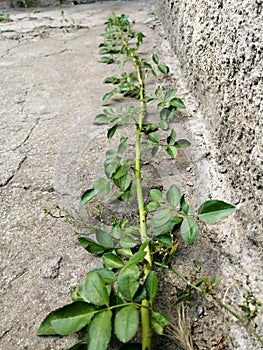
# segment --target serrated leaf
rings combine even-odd
[[[97,189],[93,188],[91,189],[89,189],[82,194],[81,199],[81,206],[83,206],[95,197],[99,192]]]
[[[163,130],[165,131],[169,129],[169,125],[165,120],[161,120],[160,124],[159,122],[159,127]]]
[[[160,227],[165,224],[169,222],[172,219],[173,215],[173,211],[169,208],[164,208],[166,209],[162,209],[155,214],[152,219],[152,226],[155,228]]]
[[[146,289],[147,293],[147,299],[151,305],[157,294],[158,288],[158,279],[157,275],[155,271],[150,271],[150,272],[147,276],[146,281],[145,279],[144,285]]]
[[[179,139],[181,140],[177,140],[174,144],[175,147],[178,148],[186,148],[190,146],[191,144],[188,140],[184,139]]]
[[[124,297],[128,299],[128,300],[132,300],[138,288],[140,283],[139,284],[140,273],[139,268],[135,265],[134,264],[126,267],[121,270],[119,274],[117,282],[118,284],[118,289]]]
[[[103,80],[103,83],[107,83],[116,84],[120,82],[120,78],[116,76],[111,76],[113,77],[108,77]]]
[[[193,213],[194,210],[187,204],[185,200],[184,195],[181,197],[180,206],[180,210],[182,210],[185,214],[189,214]]]
[[[156,97],[160,97],[162,93],[163,89],[162,87],[158,86],[158,87],[155,91],[155,93]]]
[[[111,270],[104,268],[100,268],[92,270],[95,271],[101,276],[103,280],[106,285],[110,285],[114,283],[115,279],[115,274]]]
[[[149,196],[151,200],[157,202],[161,203],[162,201],[162,196],[163,196],[161,191],[157,189],[151,189],[149,192]]]
[[[106,350],[110,341],[112,332],[112,321],[111,323],[112,314],[111,310],[105,310],[107,311],[102,311],[95,316],[94,317],[91,322],[88,329],[88,350]]]
[[[172,159],[176,158],[177,154],[177,148],[174,146],[168,146],[166,149],[167,154],[172,158],[174,158]]]
[[[135,301],[133,302],[139,303],[144,300],[147,299],[147,292],[144,286],[140,285],[133,299]]]
[[[111,97],[116,93],[116,90],[115,89],[105,94],[104,95],[102,99],[103,104],[106,104]]]
[[[174,98],[170,100],[169,104],[174,107],[182,109],[185,109],[186,107],[183,102],[180,98]]]
[[[220,200],[208,200],[201,205],[198,211],[198,216],[201,221],[206,223],[209,224],[214,224],[219,222],[223,220],[233,213],[235,210],[235,206],[232,205]]]
[[[113,126],[108,130],[107,134],[107,138],[110,139],[114,136],[115,133],[118,128],[118,125],[117,124]]]
[[[119,244],[120,242],[121,247],[126,248],[132,248],[136,246],[137,244],[136,240],[132,237],[128,235],[120,239]]]
[[[86,250],[92,254],[97,255],[99,255],[105,252],[106,248],[98,244],[94,241],[86,237],[82,237],[84,236],[80,237],[79,236],[78,240],[81,246]]]
[[[170,320],[162,313],[160,312],[154,312],[153,310],[152,315],[152,327],[155,332],[156,333],[160,335],[164,334],[163,333],[163,328],[171,324]]]
[[[102,246],[106,248],[113,248],[114,246],[113,240],[109,233],[108,233],[105,231],[98,228],[96,228],[93,230],[96,236],[96,239],[98,243]]]
[[[174,89],[170,89],[165,93],[164,100],[165,101],[166,101],[177,91]]]
[[[137,265],[139,263],[143,261],[145,256],[147,252],[143,250],[139,250],[138,252],[132,255],[126,265],[126,267],[133,264]]]
[[[105,195],[109,194],[110,190],[110,181],[108,181],[108,180],[104,178],[101,178],[97,180],[94,184],[94,189],[98,191],[100,193],[104,195]]]
[[[108,117],[104,114],[100,114],[98,115],[94,118],[93,123],[98,125],[103,124],[107,124],[108,122]]]
[[[143,41],[143,38],[146,36],[141,32],[140,31],[137,35],[137,47],[141,45]]]
[[[112,56],[102,56],[99,61],[101,63],[103,63],[110,64],[114,62],[114,57]]]
[[[149,202],[145,207],[146,212],[148,213],[157,210],[160,205],[159,203],[155,202]]]
[[[165,64],[159,64],[158,67],[159,71],[163,74],[168,74],[169,72],[169,67]]]
[[[74,302],[56,310],[51,312],[43,321],[37,331],[37,335],[66,335],[74,333],[86,326],[94,315],[95,308],[91,305],[85,302]]]
[[[181,197],[181,193],[179,188],[175,185],[171,185],[167,192],[166,197],[167,200],[170,205],[174,208],[179,204]]]
[[[158,134],[153,132],[153,133],[148,134],[148,136],[149,140],[153,142],[154,143],[158,143],[159,145],[160,141],[160,138]]]
[[[151,151],[152,157],[154,157],[159,153],[160,147],[161,146],[154,146]]]
[[[125,152],[125,151],[128,147],[128,145],[126,141],[124,141],[120,143],[118,147],[118,151],[116,152],[121,153]]]
[[[176,140],[176,133],[174,129],[172,129],[170,134],[168,138],[167,137],[167,141],[168,145],[173,145]]]
[[[79,295],[86,301],[95,305],[100,306],[105,305],[109,306],[109,297],[107,289],[104,281],[100,274],[96,271],[90,271],[87,275],[86,279],[83,285],[78,290]]]
[[[157,65],[159,64],[159,59],[157,55],[155,54],[153,54],[152,57],[153,62]]]
[[[103,263],[104,267],[111,269],[114,268],[120,268],[124,266],[124,264],[121,258],[116,255],[112,253],[107,253],[103,255]]]
[[[189,217],[185,217],[180,227],[180,229],[181,235],[183,239],[187,244],[192,245],[195,243],[198,237],[198,227],[197,223],[194,219]]]
[[[117,337],[120,341],[125,343],[129,341],[134,337],[137,332],[139,324],[139,314],[137,309],[135,305],[130,305],[125,307],[124,307],[119,311],[117,312],[114,323],[114,327],[115,333]]]
[[[122,255],[126,257],[130,258],[133,254],[130,248],[121,248],[117,250],[118,254]]]

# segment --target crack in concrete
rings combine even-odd
[[[22,147],[28,140],[35,129],[38,126],[40,118],[37,118],[35,124],[32,126],[27,135],[21,143],[17,146],[13,148],[10,149],[13,151],[15,151]]]
[[[19,163],[16,169],[17,170],[14,170],[13,174],[7,178],[7,180],[2,183],[0,183],[0,188],[3,187],[7,186],[8,185],[15,175],[20,169],[24,162],[27,158],[27,156],[24,156],[20,162]]]

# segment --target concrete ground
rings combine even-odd
[[[199,155],[188,154],[178,167],[185,180],[185,191],[190,193],[195,188],[193,200],[206,198],[213,194],[220,193],[220,185],[225,180],[216,178],[212,156],[213,146],[194,101],[177,74],[176,58],[172,56],[151,2],[150,1],[108,1],[74,6],[38,8],[18,11],[8,10],[12,22],[0,24],[0,146],[0,186],[1,262],[1,301],[0,350],[32,350],[65,349],[74,343],[74,337],[62,338],[58,337],[40,338],[35,335],[38,326],[48,312],[69,302],[69,287],[81,282],[88,270],[100,263],[87,254],[77,243],[72,229],[65,223],[44,214],[44,209],[54,207],[58,202],[67,208],[77,207],[81,193],[88,188],[101,170],[105,149],[105,130],[92,125],[93,117],[102,111],[101,102],[103,94],[109,90],[102,82],[105,77],[111,75],[112,67],[99,64],[98,46],[101,41],[100,35],[103,31],[103,24],[113,12],[117,14],[126,13],[136,22],[136,28],[146,34],[146,54],[155,49],[161,57],[168,60],[176,73],[172,79],[180,95],[189,106],[185,113],[185,121],[178,121],[179,134],[185,133],[196,146]],[[244,332],[240,348],[236,345],[235,349],[258,349],[256,344]],[[156,165],[162,181],[173,174],[166,166],[160,170]],[[231,345],[238,343],[229,339],[229,349],[234,349]],[[197,250],[202,256],[203,248],[200,244]],[[238,332],[239,327],[234,325],[233,332]],[[215,256],[208,251],[207,257]],[[217,343],[213,337],[211,344]],[[198,349],[206,349],[204,344]],[[172,83],[165,81],[166,86]]]

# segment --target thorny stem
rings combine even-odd
[[[140,111],[137,123],[135,149],[136,154],[135,163],[135,175],[137,194],[137,199],[140,222],[140,227],[141,243],[145,242],[148,238],[147,231],[146,218],[146,214],[142,187],[141,176],[141,136],[142,132],[144,115],[146,107],[144,97],[144,82],[142,74],[140,68],[140,64],[137,57],[135,56],[135,52],[131,49],[130,55],[136,70],[137,77],[139,84]],[[150,304],[147,299],[142,300],[141,314],[142,336],[142,350],[151,350],[151,344],[152,332],[150,318]],[[148,244],[145,249],[146,253],[145,259],[146,261],[144,265],[144,280],[152,269],[152,261],[151,252]],[[119,31],[123,45],[125,46],[129,53],[129,47],[127,42],[120,28],[119,27]]]

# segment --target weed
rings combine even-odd
[[[9,14],[6,14],[0,13],[0,23],[6,23],[14,21],[11,19]]]
[[[69,20],[69,19],[65,17],[65,13],[63,9],[61,11],[61,21],[60,19],[61,27],[62,28],[64,33],[68,33],[71,30],[76,28],[75,21],[73,19]]]
[[[38,335],[68,335],[86,328],[86,337],[69,349],[106,350],[110,344],[121,349],[134,349],[151,350],[153,332],[159,335],[172,334],[178,343],[185,345],[187,349],[192,349],[192,344],[187,313],[184,307],[179,308],[178,325],[174,328],[166,315],[156,309],[155,299],[158,295],[158,276],[156,270],[168,267],[176,251],[180,239],[192,246],[198,238],[198,221],[213,225],[221,221],[234,212],[235,207],[220,200],[209,200],[201,204],[197,212],[189,205],[177,185],[173,184],[168,189],[152,188],[144,196],[141,166],[142,153],[150,150],[153,157],[162,151],[171,158],[176,158],[178,152],[190,146],[190,142],[184,139],[178,139],[176,132],[170,125],[175,117],[177,110],[186,108],[183,102],[176,94],[175,88],[166,90],[160,86],[152,94],[145,90],[148,77],[167,76],[170,68],[153,53],[150,60],[140,55],[139,51],[144,39],[144,34],[133,30],[134,24],[129,21],[126,15],[117,16],[113,15],[105,24],[104,41],[100,46],[101,62],[107,64],[118,63],[122,74],[108,77],[103,82],[113,85],[112,89],[103,96],[103,104],[108,105],[111,98],[120,93],[125,100],[135,100],[137,104],[123,105],[114,109],[108,106],[93,120],[96,125],[108,124],[107,139],[112,139],[116,133],[125,127],[134,130],[134,138],[120,136],[118,149],[106,151],[106,158],[104,162],[105,177],[97,180],[81,197],[82,207],[99,195],[107,196],[110,203],[118,201],[129,204],[134,197],[137,202],[138,218],[136,222],[130,221],[125,215],[121,218],[113,217],[111,228],[105,225],[101,219],[97,225],[90,225],[89,232],[78,237],[80,245],[91,254],[102,257],[103,267],[89,271],[83,284],[71,288],[71,303],[50,313],[41,324],[38,330]],[[201,285],[190,283],[184,276],[180,276],[191,287],[206,295],[212,295],[212,290],[219,281],[203,279]],[[157,121],[148,121],[146,112],[149,105],[156,106]],[[141,332],[141,344],[131,343],[140,328]],[[123,71],[128,61],[133,67],[133,71]],[[102,218],[101,207],[97,204],[98,216]]]

